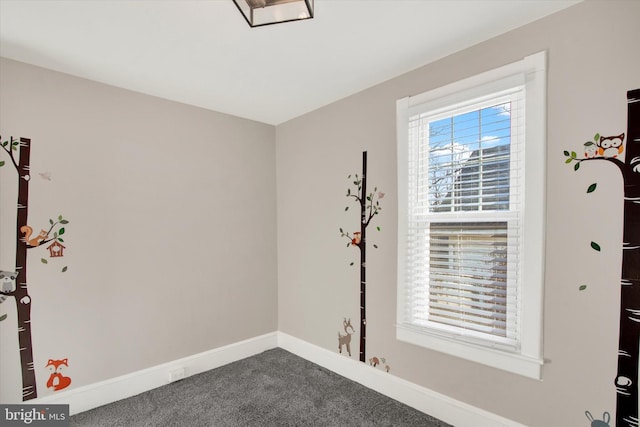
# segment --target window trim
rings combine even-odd
[[[531,378],[541,379],[543,363],[543,310],[546,170],[546,52],[542,51],[526,57],[521,60],[414,96],[397,100],[398,222],[397,314],[396,335],[397,339]],[[406,295],[405,278],[407,253],[403,238],[407,234],[408,212],[407,186],[408,182],[408,120],[417,110],[435,112],[448,106],[494,93],[515,86],[519,82],[525,86],[525,95],[524,198],[522,234],[522,257],[519,312],[520,320],[520,348],[514,351],[471,338],[445,334],[429,328],[413,325],[404,320]]]

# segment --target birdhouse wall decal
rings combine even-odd
[[[65,246],[61,244],[57,241],[54,241],[52,244],[47,247],[50,253],[50,257],[62,257],[64,252]]]

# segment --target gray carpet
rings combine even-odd
[[[147,392],[136,396],[72,416],[70,420],[70,426],[121,426],[126,427],[149,426],[216,426],[406,426],[445,427],[449,425],[281,349],[277,348]]]

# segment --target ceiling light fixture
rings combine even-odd
[[[314,0],[233,0],[237,7],[243,15],[249,26],[254,27],[300,20],[311,19],[314,14]]]

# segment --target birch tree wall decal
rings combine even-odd
[[[367,151],[362,152],[362,173],[359,177],[356,173],[353,185],[355,192],[348,188],[346,197],[352,198],[358,203],[360,210],[360,230],[352,233],[345,232],[343,228],[340,228],[341,237],[346,237],[348,240],[347,247],[354,246],[360,250],[360,342],[359,359],[362,363],[366,361],[366,245],[367,239],[366,234],[367,228],[370,224],[374,216],[379,214],[381,208],[379,200],[384,197],[384,193],[378,191],[376,186],[373,192],[367,193]],[[352,179],[350,174],[347,179]],[[344,210],[348,211],[349,205]],[[377,244],[372,246],[377,249]],[[376,230],[380,230],[379,226]]]
[[[594,141],[585,143],[585,158],[579,158],[575,152],[565,151],[566,163],[573,164],[574,170],[579,170],[581,163],[587,161],[608,161],[619,169],[623,178],[624,194],[624,207],[620,310],[619,323],[620,327],[617,374],[614,382],[617,393],[617,402],[616,427],[638,427],[638,363],[640,340],[640,88],[627,92],[628,108],[625,163],[616,157],[625,149],[623,145],[624,134],[609,137],[605,137],[595,134]],[[605,250],[595,242],[591,242],[591,247],[598,252]],[[592,184],[586,192],[591,193],[596,189],[596,184]],[[593,144],[598,148],[594,153]]]
[[[17,217],[16,224],[16,247],[15,270],[18,274],[16,280],[18,285],[10,292],[2,292],[3,296],[14,296],[17,310],[18,338],[21,365],[22,371],[23,395],[23,402],[37,397],[37,391],[32,347],[31,298],[28,293],[27,274],[27,251],[41,246],[52,241],[64,241],[61,237],[65,232],[63,225],[68,224],[67,220],[60,215],[57,221],[49,220],[50,224],[48,231],[43,229],[36,237],[31,237],[33,230],[28,224],[29,184],[31,179],[30,168],[31,140],[26,138],[15,139],[12,137],[7,141],[2,142],[2,147],[8,159],[15,169],[18,175]],[[0,163],[0,167],[6,166],[7,162],[3,160]]]

